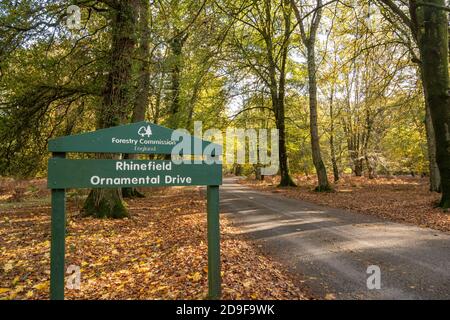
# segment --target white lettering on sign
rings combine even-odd
[[[149,145],[174,145],[178,142],[170,140],[154,140],[140,139],[139,142],[140,144]]]
[[[134,139],[128,138],[130,139],[125,139],[113,137],[110,141],[114,144],[119,144],[132,145],[136,147],[138,144],[141,145],[147,146],[160,145],[164,145],[173,146],[177,144],[177,142],[176,141],[168,140],[161,140],[143,139],[145,138],[138,139]]]
[[[192,183],[192,181],[191,177],[183,177],[179,175],[178,175],[174,177],[170,176],[166,176],[165,179],[165,183],[168,184],[177,184],[188,183]]]
[[[117,162],[116,163],[116,171],[171,171],[172,169],[172,162],[165,162],[159,163],[151,161],[150,161],[146,163],[136,163],[132,161],[119,161]]]
[[[137,145],[139,141],[136,139],[120,139],[113,137],[112,139],[112,143],[117,144],[130,144]]]
[[[162,181],[160,175],[153,177],[148,176],[144,177],[114,177],[116,178],[109,177],[91,176],[90,181],[91,185],[96,186],[120,186],[143,185],[161,185],[162,182],[166,185],[192,184],[192,177],[176,175],[176,176],[165,175]]]
[[[145,185],[160,184],[160,176],[150,177],[149,176],[143,177],[132,177],[134,178],[126,177],[107,178],[96,176],[92,176],[90,180],[91,184],[95,186],[102,185]]]
[[[152,146],[154,147],[140,146],[135,146],[134,149],[136,151],[138,151],[142,153],[149,152],[155,152],[157,150],[156,147]]]

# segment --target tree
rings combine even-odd
[[[145,120],[147,110],[149,106],[150,76],[150,68],[149,63],[150,49],[149,6],[149,0],[139,0],[139,5],[138,9],[139,13],[139,29],[137,33],[139,36],[139,47],[137,57],[138,55],[139,62],[137,90],[134,99],[134,104],[131,121],[133,123],[139,122]],[[143,197],[143,194],[139,192],[136,188],[122,188],[122,197]],[[136,154],[127,154],[123,156],[126,159],[136,159]]]
[[[108,10],[101,4],[97,4],[94,11],[92,3],[83,4],[82,8],[87,13],[80,30],[69,31],[65,26],[63,13],[72,2],[66,1],[21,1],[20,4],[2,2],[0,13],[0,121],[0,138],[3,142],[0,146],[0,174],[27,177],[46,174],[47,143],[50,138],[92,130],[96,126],[90,119],[94,118],[93,111],[101,99],[101,94],[105,81],[103,71],[107,67],[105,53],[108,41],[103,30]]]
[[[310,127],[311,143],[313,162],[317,172],[318,182],[317,191],[326,191],[330,190],[326,169],[321,154],[319,134],[318,123],[317,83],[316,76],[317,72],[316,63],[316,56],[315,52],[316,38],[322,15],[322,0],[317,0],[315,9],[314,10],[309,27],[305,27],[305,22],[306,16],[302,16],[301,10],[297,5],[295,0],[291,0],[291,5],[294,10],[295,14],[300,30],[301,39],[306,49],[308,73],[309,93],[310,119]]]
[[[404,44],[410,51],[412,57],[412,61],[417,64],[424,96],[426,97],[427,93],[423,79],[423,71],[420,56],[420,52],[416,52],[416,48],[418,45],[417,15],[415,14],[408,17],[406,12],[403,12],[400,6],[397,6],[394,1],[389,1],[379,0],[380,4],[387,6],[388,10],[382,10],[383,16],[395,26],[399,31],[399,36],[402,40]],[[430,180],[430,191],[441,192],[441,179],[439,169],[436,160],[436,147],[435,134],[431,118],[430,109],[428,103],[428,99],[425,98],[425,122],[427,142]],[[409,12],[413,14],[414,10],[408,8]],[[414,3],[410,1],[410,7],[414,5]]]
[[[450,136],[449,132],[450,124],[450,105],[448,63],[448,20],[446,11],[450,11],[445,5],[445,0],[427,0],[427,2],[418,2],[414,0],[409,0],[408,9],[409,15],[398,5],[392,0],[379,0],[379,2],[391,11],[410,31],[415,42],[419,49],[420,57],[413,57],[419,64],[426,102],[427,112],[431,119],[436,145],[436,160],[441,180],[442,197],[439,206],[446,208],[450,207]],[[429,140],[433,138],[430,123],[427,122]],[[432,143],[430,147],[429,152],[433,152]]]
[[[330,125],[329,140],[331,159],[333,171],[334,183],[338,182],[340,177],[339,170],[337,163],[336,151],[335,142],[335,107],[334,103],[335,98],[336,84],[337,80],[335,75],[336,73],[336,69],[337,65],[334,60],[333,67],[333,77],[331,80],[332,83],[329,98],[329,109]],[[336,61],[336,56],[335,59]]]
[[[291,9],[288,2],[284,1],[274,6],[270,0],[265,0],[260,2],[255,2],[243,13],[233,15],[238,21],[239,31],[235,31],[235,35],[233,39],[233,46],[239,50],[239,54],[236,60],[240,60],[239,64],[244,70],[249,69],[253,74],[267,89],[271,104],[271,109],[275,119],[276,127],[279,131],[279,144],[280,186],[296,186],[289,173],[287,150],[285,115],[286,81],[288,56],[292,31],[291,18]],[[278,25],[278,29],[273,28]]]
[[[435,135],[436,145],[436,161],[439,168],[441,179],[442,198],[439,205],[444,208],[450,208],[450,101],[448,63],[449,56],[448,37],[448,18],[446,12],[439,8],[431,5],[423,5],[420,9],[412,8],[417,10],[419,27],[422,31],[418,33],[419,48],[421,53],[424,85],[427,93],[426,96],[429,108]],[[429,0],[430,4],[434,4],[443,8],[445,4],[444,0]]]
[[[111,127],[123,124],[129,111],[130,89],[132,66],[132,60],[134,52],[135,43],[137,0],[123,1],[118,0],[116,1],[110,1],[112,16],[111,28],[112,36],[110,63],[111,67],[103,94],[103,102],[97,113],[97,128],[99,129]],[[84,211],[86,215],[92,215],[97,217],[120,218],[127,216],[128,214],[122,200],[121,189],[92,189],[84,205]],[[97,158],[107,158],[114,159],[120,156],[116,154],[99,154]]]

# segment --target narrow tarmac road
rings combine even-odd
[[[226,178],[221,189],[221,213],[226,214],[243,233],[261,245],[261,249],[273,258],[304,279],[312,294],[319,298],[354,299],[450,299],[450,234],[439,231],[386,221],[378,218],[338,209],[329,208],[271,193],[257,191],[237,183],[237,178]],[[378,266],[381,271],[381,289],[367,289],[368,276],[367,268],[372,265]]]

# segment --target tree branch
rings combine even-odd
[[[400,18],[402,22],[406,25],[412,30],[413,30],[413,27],[411,19],[391,0],[377,0],[380,2],[384,4],[390,8],[392,12]]]
[[[417,7],[424,6],[432,7],[449,12],[450,12],[450,7],[442,6],[437,4],[425,2],[417,2]]]

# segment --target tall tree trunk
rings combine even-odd
[[[368,175],[369,179],[374,179],[375,177],[375,168],[370,161],[370,159],[368,155],[366,153],[365,158],[365,160],[368,171]]]
[[[422,11],[419,19],[422,32],[419,33],[419,47],[421,54],[423,73],[423,79],[428,98],[427,99],[435,135],[436,145],[436,161],[440,171],[442,195],[440,206],[444,208],[450,208],[450,101],[449,84],[448,61],[448,20],[446,12],[435,7],[429,6],[421,6],[418,10]],[[428,0],[429,3],[441,6],[445,6],[445,0]]]
[[[395,14],[399,17],[402,22],[409,27],[420,52],[420,59],[414,57],[414,61],[420,61],[420,71],[426,103],[427,112],[431,121],[426,120],[427,140],[430,157],[430,190],[438,189],[438,180],[440,179],[440,187],[442,194],[440,206],[449,208],[450,204],[450,132],[450,118],[448,77],[448,56],[449,52],[448,21],[447,13],[439,8],[446,5],[444,0],[430,0],[420,6],[417,0],[409,0],[409,18],[392,0],[379,0],[384,4]],[[435,150],[436,164],[439,170],[439,175],[436,174],[434,160],[432,158]],[[434,175],[435,181],[431,176]],[[432,147],[435,142],[435,148]]]
[[[331,160],[331,164],[333,167],[333,174],[334,182],[338,182],[339,180],[339,169],[337,165],[336,154],[336,149],[334,145],[334,135],[333,128],[330,133],[330,146]]]
[[[360,177],[362,176],[363,170],[363,160],[359,155],[355,155],[354,157],[353,155],[354,172],[355,176]]]
[[[136,92],[135,100],[131,122],[134,123],[144,121],[149,104],[150,74],[149,58],[150,52],[149,42],[150,40],[149,17],[149,0],[139,0],[139,33],[140,37],[138,55],[140,61],[140,65],[138,77],[138,86]],[[122,196],[126,198],[139,197],[143,197],[143,194],[138,191],[137,188],[122,188]],[[137,158],[137,154],[126,154],[123,158],[132,160]]]
[[[425,123],[427,139],[428,155],[429,162],[430,182],[430,191],[437,192],[441,192],[441,182],[439,168],[436,162],[436,146],[435,135],[433,126],[430,114],[430,112],[427,102],[426,105],[426,110]]]
[[[325,166],[322,159],[320,146],[320,142],[318,128],[318,123],[317,88],[316,77],[315,54],[314,44],[310,44],[309,48],[307,48],[308,56],[308,65],[309,93],[310,115],[310,129],[312,153],[313,162],[317,172],[318,184],[317,190],[322,191],[329,190],[330,188]]]
[[[333,170],[333,172],[334,182],[338,182],[340,177],[339,176],[339,170],[337,164],[335,147],[334,142],[334,108],[333,104],[334,100],[334,87],[333,87],[330,98],[330,107],[329,105],[330,119],[331,123],[330,124],[330,134],[329,143],[330,147],[331,159]]]
[[[280,187],[291,186],[296,186],[289,174],[288,160],[286,144],[285,113],[285,94],[286,72],[286,66],[289,42],[290,34],[290,13],[286,12],[286,8],[283,4],[284,26],[284,31],[283,46],[280,53],[281,65],[278,66],[274,56],[273,37],[271,33],[272,24],[271,0],[264,0],[265,24],[264,40],[266,44],[266,54],[268,62],[268,80],[271,97],[272,108],[275,116],[276,127],[279,132],[279,155]],[[277,70],[279,70],[279,75],[277,81]]]
[[[154,94],[155,96],[155,102],[153,106],[152,107],[152,113],[151,118],[153,123],[158,124],[160,120],[161,107],[163,88],[164,90],[164,74],[160,74],[155,90]]]
[[[425,127],[427,142],[427,146],[429,165],[429,175],[430,191],[435,192],[441,192],[441,182],[439,168],[436,162],[436,147],[435,134],[432,122],[428,100],[427,89],[424,83],[424,75],[422,63],[421,61],[417,61],[417,59],[412,59],[418,62],[418,69],[421,81],[423,92],[425,104]]]
[[[318,181],[317,191],[326,191],[330,190],[326,169],[321,154],[318,126],[318,117],[317,90],[315,52],[316,37],[322,14],[322,0],[316,0],[316,9],[314,14],[311,19],[309,30],[305,29],[303,17],[301,15],[300,10],[296,5],[295,0],[291,0],[291,5],[294,11],[300,28],[302,41],[306,48],[307,54],[308,79],[309,89],[310,122],[310,127],[311,143],[313,163],[316,170]]]
[[[109,73],[103,96],[103,102],[98,113],[98,129],[106,128],[116,126],[123,123],[128,112],[128,102],[130,99],[130,88],[132,60],[135,45],[136,11],[137,4],[135,0],[128,1],[114,1],[113,16],[111,29],[112,31],[112,40],[110,62],[111,69]],[[122,201],[121,189],[92,189],[84,205],[84,214],[98,217],[121,218],[129,215]],[[97,158],[103,158],[116,159],[120,156],[116,154],[99,154]]]
[[[188,35],[175,29],[175,34],[173,38],[169,41],[169,45],[171,53],[170,61],[171,71],[171,85],[170,89],[171,93],[170,99],[169,116],[167,123],[168,127],[175,129],[179,126],[180,122],[180,117],[181,105],[180,101],[181,81],[182,64],[183,60],[182,53],[184,44],[187,39]]]
[[[279,154],[280,174],[280,178],[281,178],[279,186],[285,187],[286,186],[296,186],[289,174],[288,159],[287,154],[286,143],[285,116],[284,103],[279,101],[275,101],[278,105],[277,108],[276,125],[279,132]]]
[[[140,38],[138,54],[140,65],[138,82],[138,86],[136,94],[134,108],[133,107],[132,123],[137,122],[144,121],[149,104],[150,76],[150,66],[149,62],[150,50],[149,43],[150,39],[149,16],[149,0],[139,0],[139,30]]]
[[[289,174],[288,159],[287,155],[286,140],[285,117],[285,110],[284,99],[280,102],[280,98],[283,93],[277,93],[276,85],[272,85],[272,93],[271,97],[272,103],[272,108],[275,114],[275,121],[276,127],[279,132],[279,138],[278,142],[279,146],[279,155],[280,187],[292,186],[296,186]],[[271,68],[274,73],[276,68]],[[272,77],[275,79],[275,76]],[[274,79],[272,83],[275,81]]]
[[[333,133],[330,137],[330,143],[331,159],[333,171],[333,174],[334,182],[338,182],[340,178],[338,165],[337,164],[336,154],[335,149],[334,142],[334,138]]]
[[[433,126],[427,99],[427,95],[425,91],[425,86],[423,85],[424,89],[425,103],[426,110],[425,121],[426,135],[427,139],[428,155],[429,162],[430,182],[430,191],[437,192],[441,192],[441,182],[439,168],[436,162],[436,147],[435,134]]]
[[[366,109],[366,130],[363,136],[363,153],[365,162],[367,167],[369,180],[370,179],[374,179],[375,177],[375,166],[371,163],[369,155],[369,142],[371,138],[372,134],[373,125],[374,119],[372,118],[368,109]]]
[[[278,87],[278,95],[275,100],[277,105],[276,109],[277,117],[276,116],[277,127],[279,131],[279,151],[280,173],[281,178],[280,181],[280,186],[296,186],[289,173],[288,160],[286,144],[285,114],[285,96],[286,74],[286,67],[289,41],[291,30],[290,24],[291,16],[286,7],[284,7],[284,45],[282,51],[281,64]],[[273,61],[272,54],[270,60],[275,64]],[[273,74],[275,74],[275,68],[273,68]]]
[[[440,175],[439,168],[436,161],[436,146],[435,133],[431,117],[428,99],[427,88],[424,81],[424,73],[422,61],[416,58],[415,57],[414,61],[418,63],[420,77],[422,85],[424,98],[425,102],[425,126],[427,139],[428,157],[429,161],[430,183],[430,191],[441,192],[441,180]],[[421,31],[418,25],[419,23],[417,14],[422,15],[417,9],[416,3],[414,1],[410,1],[411,25],[410,29],[414,35],[414,39],[417,45],[420,46],[419,40]]]

